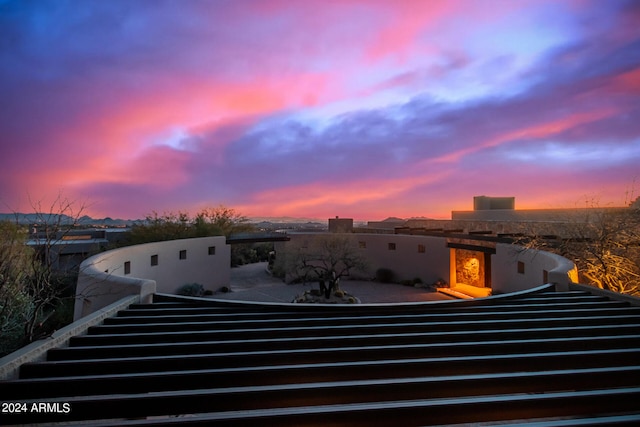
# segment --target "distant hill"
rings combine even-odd
[[[317,220],[298,218],[290,218],[249,218],[248,222],[253,225],[258,229],[263,230],[296,230],[300,231],[307,230],[327,230],[327,222],[321,222]]]
[[[248,222],[262,228],[327,228],[327,222],[312,218],[276,217],[266,217],[262,218],[248,218]],[[10,221],[25,225],[47,222],[51,224],[56,223],[67,225],[74,224],[74,218],[67,215],[61,214],[11,213],[0,213],[0,221]],[[79,225],[90,226],[115,227],[121,227],[131,225],[137,223],[144,223],[144,220],[119,219],[115,219],[108,217],[97,219],[86,215],[79,218],[75,223]]]
[[[327,220],[322,220],[315,218],[308,218],[286,217],[251,217],[247,219],[251,223],[256,223],[265,222],[277,224],[278,223],[290,223],[294,224],[301,223],[316,223],[327,224]]]
[[[47,214],[25,213],[0,213],[0,221],[6,221],[17,222],[24,225],[34,224],[46,222],[51,224],[58,223],[65,225],[69,225],[74,224],[74,218],[64,214]],[[120,227],[130,225],[136,222],[140,220],[135,220],[113,219],[109,217],[99,219],[95,219],[86,215],[79,218],[75,223],[79,225],[94,226]]]
[[[380,222],[403,222],[406,220],[401,218],[396,217],[389,217]]]

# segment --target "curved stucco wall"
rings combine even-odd
[[[433,283],[440,279],[449,280],[449,251],[443,239],[437,237],[388,234],[355,233],[349,235],[352,239],[356,250],[360,251],[368,261],[369,267],[366,278],[373,278],[378,268],[390,268],[394,273],[397,280],[413,279],[419,277],[424,283]],[[291,238],[290,242],[282,243],[276,246],[276,252],[283,250],[287,245],[298,244],[302,241],[321,235],[328,235],[317,233],[287,234]],[[353,277],[358,279],[361,274],[356,272]]]
[[[142,300],[148,300],[153,292],[174,293],[185,283],[201,283],[206,290],[214,291],[223,286],[228,286],[230,279],[230,248],[223,236],[208,237],[157,242],[125,247],[101,253],[87,259],[81,265],[77,284],[74,316],[76,320],[112,303],[127,295],[139,294]]]
[[[506,293],[529,289],[545,283],[554,283],[557,290],[567,291],[570,283],[576,283],[578,279],[577,268],[573,262],[561,256],[545,251],[524,248],[520,246],[508,244],[496,244],[496,252],[492,261],[492,277],[493,283],[492,288],[494,293]]]
[[[433,283],[440,279],[454,284],[455,269],[451,265],[451,250],[447,245],[447,238],[441,237],[414,235],[354,233],[350,235],[358,249],[362,252],[369,262],[371,277],[377,268],[389,268],[395,273],[397,281],[419,277],[426,283]],[[574,263],[563,257],[544,251],[525,249],[516,245],[504,244],[496,244],[496,254],[491,255],[492,271],[492,290],[494,294],[515,292],[534,288],[547,283],[554,283],[559,290],[568,289],[568,284],[577,281],[577,270]],[[311,238],[320,234],[300,234],[289,234],[292,243]],[[284,243],[279,246],[281,251],[289,243]]]
[[[224,237],[208,237],[152,243],[132,246],[101,253],[82,262],[78,282],[74,316],[76,320],[108,305],[127,295],[140,295],[142,301],[147,301],[154,292],[175,293],[182,284],[195,282],[201,284],[207,289],[213,291],[230,283],[230,248]],[[450,266],[451,249],[447,245],[447,239],[442,237],[412,235],[359,233],[351,235],[357,249],[363,252],[369,263],[370,270],[367,277],[372,277],[378,268],[388,268],[394,271],[397,280],[420,278],[426,283],[433,283],[442,278],[451,284],[454,271]],[[577,281],[577,271],[575,265],[565,258],[548,252],[521,248],[514,245],[496,244],[496,254],[492,255],[492,289],[494,293],[507,293],[531,289],[546,283],[553,283],[561,290],[568,289],[569,284]],[[315,234],[290,234],[292,244],[319,235]],[[289,243],[278,243],[276,247],[279,252]],[[155,255],[158,264],[152,266],[152,259]],[[184,260],[180,255],[181,251],[186,251]],[[128,263],[128,272],[124,271]]]
[[[446,242],[442,238],[427,236],[420,236],[393,234],[356,234],[356,241],[365,243],[364,252],[374,273],[379,268],[389,268],[394,272],[396,280],[411,280],[419,277],[425,283],[433,283],[441,279],[449,281],[449,250],[446,246]]]

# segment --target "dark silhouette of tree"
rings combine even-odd
[[[215,208],[204,208],[192,218],[185,212],[159,214],[155,211],[146,217],[144,223],[134,225],[131,230],[130,244],[136,244],[186,238],[214,236],[224,236],[229,237],[231,234],[252,231],[254,227],[247,222],[247,218],[239,214],[233,209],[221,205]]]
[[[130,244],[137,244],[178,239],[190,237],[190,220],[187,213],[179,212],[178,214],[172,213],[167,213],[160,215],[154,211],[146,217],[143,224],[136,224],[131,227]]]
[[[320,292],[328,299],[334,291],[339,289],[340,279],[349,275],[353,272],[365,272],[368,267],[366,259],[358,248],[354,239],[347,235],[341,234],[334,235],[322,235],[310,237],[307,241],[289,244],[284,255],[286,272],[304,283],[314,281],[318,282]]]
[[[193,221],[193,225],[197,236],[218,235],[224,235],[226,238],[233,234],[253,231],[254,227],[248,223],[248,219],[234,210],[222,205],[215,208],[206,208],[201,210],[195,217]]]
[[[249,223],[247,218],[230,208],[221,205],[214,208],[204,208],[193,217],[184,212],[159,214],[155,212],[147,216],[143,223],[134,225],[131,230],[130,244],[135,244],[197,237],[222,236],[229,237],[229,235],[254,231],[255,227]],[[257,261],[258,257],[253,245],[245,244],[234,244],[231,248],[231,265],[235,266]]]

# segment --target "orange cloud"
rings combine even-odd
[[[330,216],[337,209],[362,209],[360,205],[372,202],[379,202],[393,198],[401,197],[417,187],[443,181],[449,176],[450,172],[445,172],[419,173],[397,178],[384,177],[360,180],[351,180],[343,183],[327,182],[315,182],[310,184],[289,186],[263,192],[255,195],[249,204],[242,206],[241,210],[249,212],[253,215],[264,215],[265,211],[277,216],[289,215],[293,212],[299,212],[310,214],[317,212],[325,212]]]

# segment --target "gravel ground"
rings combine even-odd
[[[212,298],[248,301],[271,302],[290,302],[298,295],[309,289],[316,287],[316,285],[286,284],[281,280],[268,275],[266,268],[268,263],[257,263],[231,269],[230,293],[216,293]],[[430,292],[423,288],[418,288],[396,284],[386,284],[368,281],[347,281],[339,283],[342,289],[360,299],[361,303],[383,303],[416,302],[447,300],[454,298],[437,292]]]

